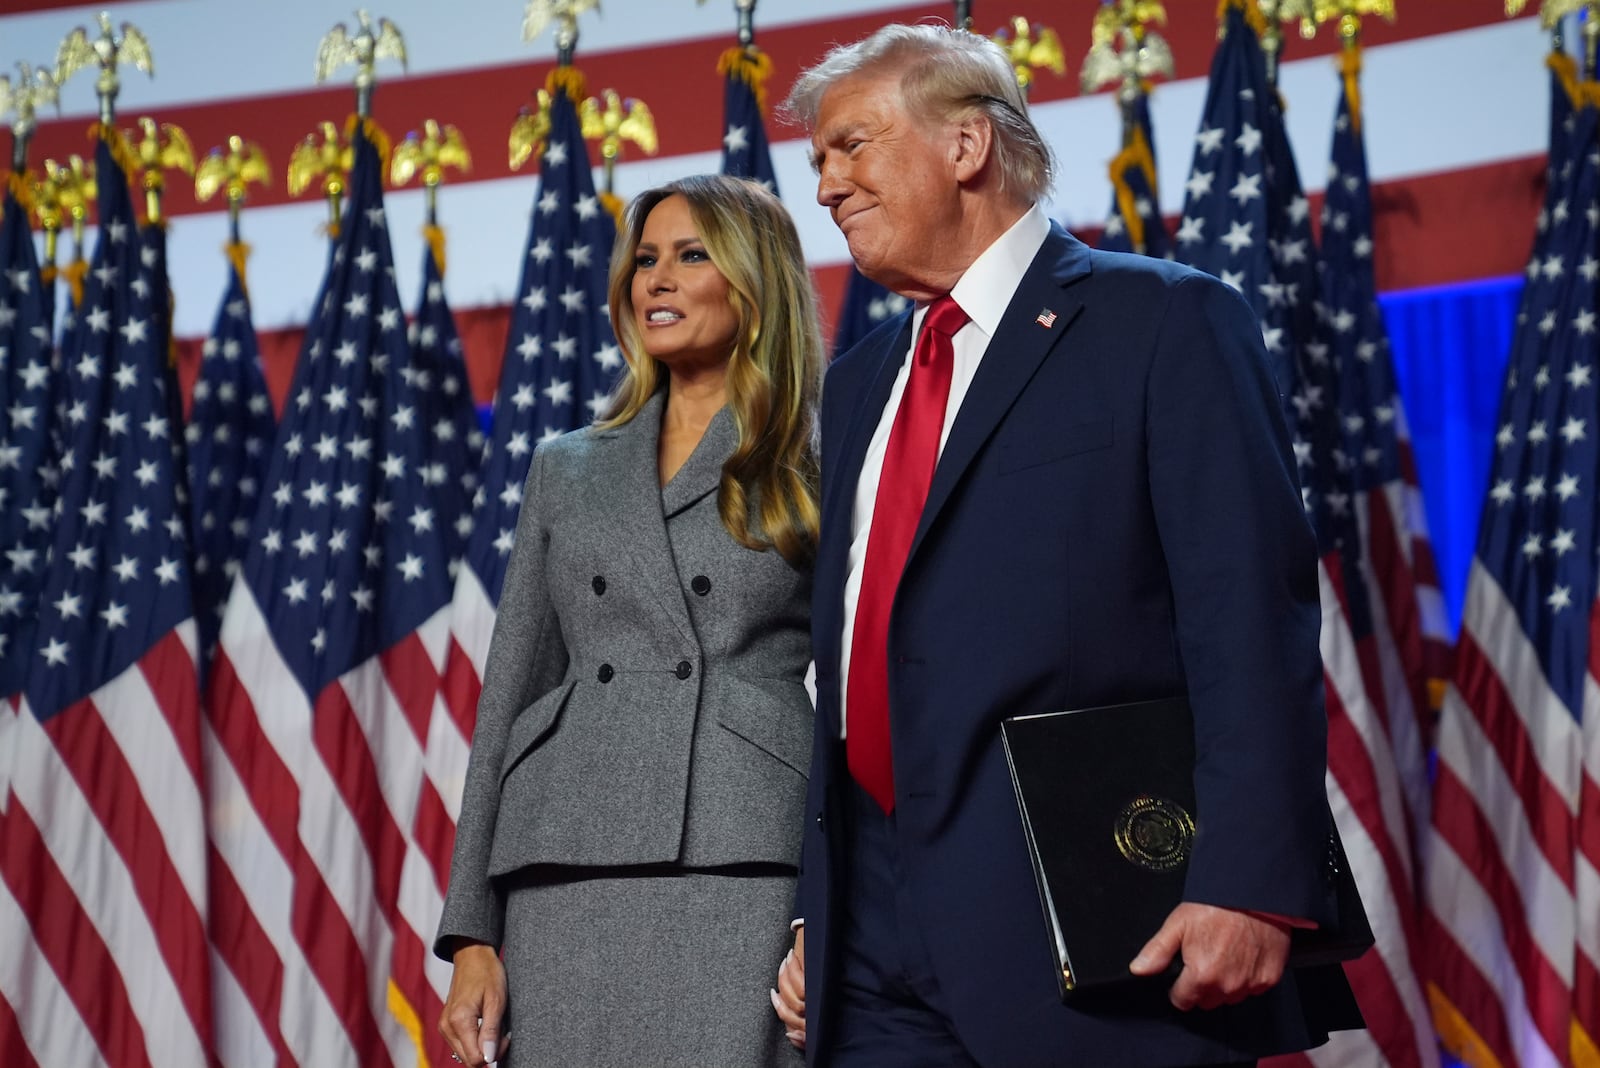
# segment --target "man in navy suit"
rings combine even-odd
[[[935,26],[892,26],[832,53],[800,78],[786,107],[811,133],[819,191],[865,275],[917,302],[830,367],[821,410],[823,510],[812,613],[818,708],[794,952],[781,969],[775,1007],[813,1063],[834,1066],[1168,1066],[1234,1063],[1321,1044],[1330,1028],[1360,1024],[1338,969],[1286,970],[1291,930],[1336,919],[1326,871],[1325,746],[1315,550],[1258,323],[1244,300],[1214,278],[1161,261],[1091,251],[1049,221],[1039,206],[1053,167],[1002,52],[983,38]],[[1199,823],[1182,902],[1129,966],[1143,980],[1107,996],[1062,1002],[1000,738],[1003,717],[1144,700],[1187,693],[1194,713]]]

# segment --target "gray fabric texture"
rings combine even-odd
[[[540,445],[534,453],[489,655],[458,825],[449,886],[434,951],[444,957],[456,937],[504,947],[508,957],[531,961],[511,977],[513,1004],[524,996],[515,986],[546,965],[535,982],[560,986],[571,1003],[608,1004],[579,960],[566,969],[556,955],[517,958],[531,932],[506,919],[505,877],[524,887],[545,870],[665,865],[694,870],[750,863],[796,865],[814,712],[802,682],[809,660],[810,569],[795,569],[774,551],[756,552],[736,544],[721,523],[716,494],[722,464],[737,441],[729,410],[717,413],[694,452],[665,487],[659,485],[657,452],[665,397],[660,392],[635,419],[615,429],[578,431]],[[698,929],[679,911],[695,902],[646,885],[655,879],[633,876],[639,886],[579,905],[606,882],[583,878],[559,895],[549,886],[540,924],[558,927],[590,915],[598,926],[574,929],[594,951],[632,961],[633,1012],[646,1000],[671,1013],[703,998],[708,1009],[738,1015],[725,985],[751,968],[765,977],[753,993],[756,1011],[772,1015],[765,998],[787,937],[792,877],[779,877],[785,888],[739,905],[752,911],[735,919],[711,912],[715,928]],[[695,969],[727,977],[704,988],[666,988],[652,978],[656,949],[633,940],[639,931],[666,931],[700,949]],[[655,1064],[662,1050],[638,1050],[626,1063]],[[735,943],[715,935],[734,922],[745,934]],[[571,1048],[550,1064],[585,1063]],[[754,1048],[738,1063],[763,1063]],[[678,874],[663,876],[674,887],[688,886]],[[606,925],[626,912],[632,926]]]

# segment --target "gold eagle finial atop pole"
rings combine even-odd
[[[337,237],[343,195],[353,163],[353,148],[342,139],[338,126],[333,122],[324,120],[319,124],[317,132],[310,133],[292,152],[288,168],[287,185],[290,196],[299,196],[318,178],[322,179],[323,194],[328,200],[330,213],[328,227],[330,237]]]
[[[513,170],[520,170],[524,163],[543,146],[549,135],[551,124],[552,95],[548,89],[539,89],[536,96],[537,106],[533,108],[522,106],[511,130],[509,140],[509,164]]]
[[[357,33],[351,35],[343,23],[338,24],[324,36],[319,45],[315,66],[315,78],[318,83],[324,82],[336,71],[346,65],[354,65],[357,69],[354,81],[357,94],[356,112],[361,121],[370,118],[372,97],[377,81],[375,66],[379,59],[398,59],[404,71],[407,67],[407,56],[403,37],[395,24],[387,18],[380,18],[375,29],[368,11],[360,8],[356,13],[358,22]]]
[[[419,173],[425,190],[426,222],[428,226],[437,226],[437,188],[443,181],[446,168],[452,168],[466,174],[472,170],[470,153],[458,129],[452,125],[441,126],[435,119],[425,119],[422,132],[412,131],[394,149],[391,167],[391,184],[397,187],[408,184]]]
[[[86,162],[82,156],[73,153],[64,166],[51,158],[44,161],[45,182],[53,188],[58,210],[69,219],[74,240],[73,258],[65,270],[75,305],[82,304],[84,279],[88,271],[84,237],[89,205],[97,196],[94,162]],[[53,252],[47,247],[47,258],[54,262]]]
[[[588,140],[599,140],[601,149],[604,179],[603,197],[611,200],[607,207],[617,207],[614,190],[614,168],[624,142],[633,142],[647,155],[655,155],[660,147],[651,109],[641,100],[631,98],[624,100],[613,88],[602,91],[603,100],[593,97],[585,99],[579,110],[582,137]]]
[[[1149,84],[1156,76],[1173,77],[1175,70],[1174,58],[1169,43],[1150,26],[1166,23],[1166,12],[1160,0],[1103,0],[1094,20],[1091,38],[1092,45],[1085,59],[1081,77],[1081,88],[1087,94],[1115,85],[1124,120],[1124,145],[1131,139],[1135,108],[1139,99],[1147,93]]]
[[[579,36],[578,16],[591,9],[600,12],[600,0],[527,0],[522,29],[523,41],[530,42],[537,39],[548,25],[556,23],[555,40],[558,56],[558,65],[565,67],[571,65]]]
[[[54,76],[58,87],[78,71],[93,65],[99,67],[100,73],[96,82],[96,91],[99,102],[99,121],[106,130],[112,129],[115,121],[115,101],[121,86],[117,71],[118,65],[129,65],[154,77],[154,64],[148,41],[138,28],[129,23],[123,23],[121,37],[117,36],[108,13],[102,12],[99,16],[100,37],[91,39],[85,27],[74,28],[62,42],[58,51]]]
[[[1597,63],[1600,59],[1600,0],[1543,0],[1540,10],[1541,25],[1546,29],[1559,33],[1561,23],[1567,16],[1586,11],[1587,15],[1582,24],[1585,46],[1585,76],[1593,79],[1596,75]],[[1507,17],[1515,17],[1521,15],[1530,0],[1506,0],[1505,9]]]
[[[1032,24],[1023,16],[1015,16],[1008,26],[996,32],[992,38],[1007,54],[1012,63],[1018,84],[1025,94],[1031,89],[1037,69],[1047,69],[1061,77],[1066,73],[1065,56],[1056,31],[1048,26]]]
[[[195,191],[197,202],[207,202],[220,191],[226,191],[230,228],[230,245],[241,245],[239,221],[242,207],[250,184],[270,185],[270,166],[265,155],[257,144],[245,141],[240,135],[230,135],[226,148],[216,147],[199,163],[195,171]]]
[[[123,135],[133,152],[142,176],[142,185],[146,195],[146,222],[159,225],[163,222],[161,198],[164,191],[166,170],[179,170],[191,176],[195,173],[195,159],[192,146],[186,132],[174,124],[158,124],[155,119],[146,116],[138,119],[138,132],[128,131]]]
[[[59,112],[59,85],[53,73],[47,68],[34,69],[24,61],[17,63],[18,78],[16,84],[12,84],[8,76],[0,74],[0,119],[15,113],[10,125],[13,135],[12,170],[20,175],[25,171],[28,146],[37,127],[37,109],[45,105],[55,105]]]
[[[45,234],[44,261],[41,266],[42,281],[48,286],[54,283],[57,272],[58,244],[59,233],[62,227],[65,208],[61,201],[61,190],[51,176],[57,165],[51,160],[46,160],[43,172],[28,171],[26,175],[29,197],[29,203],[36,221]]]
[[[1298,16],[1302,36],[1307,39],[1313,38],[1322,23],[1338,20],[1340,37],[1348,47],[1359,38],[1362,17],[1377,16],[1393,23],[1396,13],[1396,0],[1294,0],[1285,7],[1292,9],[1292,13],[1287,11],[1281,16],[1285,19]]]

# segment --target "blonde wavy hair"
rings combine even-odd
[[[597,426],[624,424],[640,412],[664,380],[663,366],[646,353],[631,297],[635,258],[646,219],[657,204],[674,195],[685,198],[696,230],[712,262],[729,283],[729,300],[740,322],[726,372],[727,403],[737,431],[737,445],[722,467],[718,504],[723,525],[737,542],[753,550],[775,549],[788,561],[799,566],[813,559],[819,526],[819,475],[815,420],[824,360],[816,297],[794,225],[780,201],[757,182],[715,175],[686,177],[642,193],[630,203],[613,253],[609,283],[610,320],[627,365]]]

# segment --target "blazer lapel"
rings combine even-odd
[[[737,443],[737,433],[730,408],[724,407],[715,414],[690,456],[661,491],[663,517],[669,519],[719,488],[723,465]]]
[[[1065,288],[1090,274],[1090,250],[1053,223],[1050,232],[1011,300],[977,370],[942,450],[907,561],[914,557],[927,532],[969,466],[1040,365],[1066,333],[1082,307],[1082,296]]]
[[[597,445],[606,448],[605,467],[611,484],[596,487],[604,519],[626,549],[622,551],[659,607],[665,620],[691,642],[695,635],[683,597],[666,529],[658,454],[661,421],[665,400],[664,391],[658,391],[631,421],[597,434]]]

